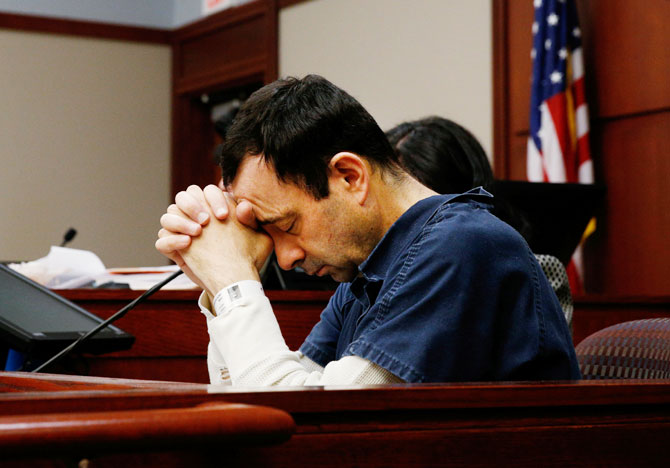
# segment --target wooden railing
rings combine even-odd
[[[159,466],[163,467],[234,466],[423,466],[606,467],[667,466],[667,442],[670,438],[670,381],[588,381],[574,382],[415,384],[350,388],[238,389],[191,384],[12,373],[0,373],[0,425],[0,458],[2,466],[63,466],[85,460],[92,466]]]

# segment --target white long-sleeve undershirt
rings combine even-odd
[[[201,295],[199,302],[200,309],[206,317],[210,339],[207,362],[211,384],[245,386],[276,386],[382,384],[404,382],[398,377],[374,363],[358,356],[345,356],[322,367],[299,352],[289,350],[282,335],[270,304],[259,283],[254,281],[242,281],[226,288],[217,294],[214,300],[214,315],[206,294]],[[234,295],[227,296],[224,302],[220,296],[235,286]]]

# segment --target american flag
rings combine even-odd
[[[584,72],[580,29],[574,0],[534,0],[533,46],[531,53],[533,74],[531,88],[530,129],[527,156],[527,177],[530,182],[548,182],[593,183],[593,168],[588,139],[589,127],[587,105],[585,99]],[[578,247],[568,268],[568,274],[573,292],[578,293],[583,291],[582,247]]]

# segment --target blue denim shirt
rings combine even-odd
[[[490,213],[491,195],[481,189],[473,189],[465,194],[433,196],[414,205],[395,222],[367,259],[359,266],[360,274],[353,282],[340,285],[301,348],[305,355],[322,366],[348,355],[356,355],[371,361],[408,382],[580,379],[580,374],[570,334],[559,302],[526,242],[515,230]]]

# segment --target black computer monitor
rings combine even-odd
[[[494,185],[495,194],[511,205],[530,224],[530,232],[527,240],[533,252],[537,254],[551,254],[567,265],[591,218],[595,216],[602,205],[606,193],[604,185],[594,184],[556,183],[544,183],[498,180]]]
[[[0,342],[4,347],[35,356],[46,356],[56,353],[101,323],[103,320],[57,294],[6,266],[0,264]],[[96,354],[129,349],[136,338],[111,324],[83,343],[78,351]]]

